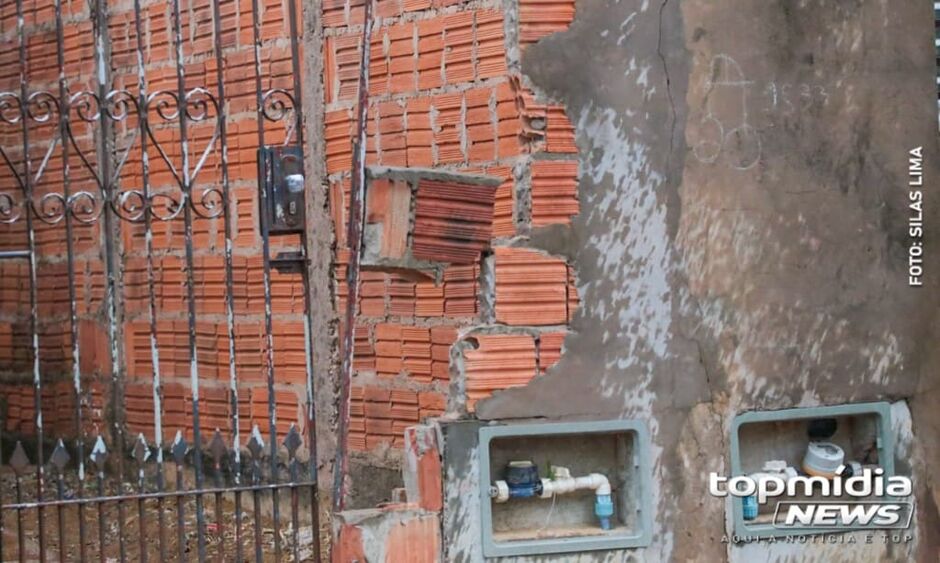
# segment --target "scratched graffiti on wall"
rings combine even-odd
[[[820,83],[748,79],[737,61],[727,54],[717,54],[711,58],[703,80],[705,96],[704,114],[700,120],[699,139],[693,144],[692,153],[698,161],[705,164],[718,164],[742,171],[751,169],[760,162],[766,151],[762,141],[761,131],[766,125],[759,120],[769,123],[774,119],[798,116],[829,104],[830,94],[826,87]]]

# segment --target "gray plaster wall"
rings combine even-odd
[[[939,541],[940,387],[937,336],[937,290],[940,243],[927,237],[925,288],[907,287],[907,150],[924,146],[928,227],[940,224],[937,205],[930,205],[939,167],[932,7],[929,2],[900,1],[644,0],[579,0],[573,26],[525,50],[522,71],[540,94],[563,103],[576,128],[581,164],[581,212],[570,227],[534,230],[531,245],[567,258],[576,266],[581,302],[560,362],[547,375],[478,403],[477,416],[482,420],[616,418],[639,418],[647,422],[652,437],[654,525],[652,546],[638,550],[536,558],[532,561],[936,561]],[[893,400],[901,471],[914,475],[917,504],[914,541],[899,545],[730,545],[720,540],[728,532],[723,501],[707,494],[707,471],[727,472],[729,422],[739,412],[871,400]],[[472,507],[450,508],[444,522],[447,561],[479,561],[479,530]],[[465,499],[475,474],[473,445],[459,456],[448,443],[447,499]]]

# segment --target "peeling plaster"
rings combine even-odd
[[[480,420],[637,418],[647,423],[652,437],[654,530],[650,548],[569,556],[503,559],[515,561],[650,561],[685,560],[786,561],[929,560],[940,539],[922,530],[937,530],[937,462],[928,463],[940,443],[939,386],[940,355],[928,343],[937,341],[937,276],[920,292],[905,287],[906,154],[910,146],[923,145],[928,176],[939,177],[931,13],[928,6],[903,6],[891,11],[869,4],[672,1],[583,0],[571,28],[526,49],[521,68],[540,95],[562,102],[576,127],[582,174],[579,187],[581,211],[569,227],[534,229],[525,244],[567,257],[576,269],[581,299],[560,363],[525,387],[506,390],[476,404]],[[724,502],[705,494],[707,471],[723,471],[728,465],[727,431],[734,416],[744,411],[903,398],[893,405],[899,469],[913,475],[919,503],[914,543],[880,548],[821,543],[730,546],[719,541],[726,530]],[[443,527],[454,561],[480,561],[477,501],[470,500]],[[448,461],[447,495],[475,488],[473,445],[464,457]],[[936,207],[927,223],[940,221]]]

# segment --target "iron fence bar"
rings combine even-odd
[[[217,547],[216,560],[220,563],[224,563],[225,559],[224,536],[222,500],[222,492],[215,492],[215,511],[216,527]]]
[[[103,563],[107,563],[106,546],[105,520],[104,513],[104,504],[102,503],[97,505],[99,547],[99,560]],[[96,474],[99,498],[105,496],[104,473],[104,463],[99,463]]]
[[[109,67],[105,45],[108,32],[108,20],[105,1],[94,2],[96,11],[93,23],[97,64],[98,100],[99,107],[98,116],[100,130],[99,153],[99,186],[102,192],[103,202],[103,236],[105,248],[106,286],[106,309],[108,318],[109,346],[111,365],[112,394],[111,399],[114,418],[111,425],[115,429],[113,440],[117,452],[123,452],[121,409],[117,408],[120,400],[118,393],[120,381],[120,362],[117,343],[117,328],[118,319],[117,310],[115,250],[114,245],[114,228],[111,205],[113,185],[111,181],[109,149],[110,127],[108,115],[104,105],[108,96],[109,78]],[[120,465],[119,470],[123,476],[122,455],[117,460]]]
[[[299,540],[298,530],[299,526],[299,500],[297,487],[290,487],[291,499],[292,540],[292,544],[294,561],[300,561]],[[291,482],[297,482],[297,460],[295,456],[293,450],[290,454],[289,470]],[[295,433],[294,435],[299,441],[300,439],[296,432],[296,428],[292,426],[291,430]],[[318,530],[314,530],[314,537],[316,542],[318,542]]]
[[[59,554],[60,555],[59,559],[61,563],[65,563],[67,561],[65,545],[66,547],[65,534],[65,520],[63,508],[59,506],[56,511],[57,512],[58,528]],[[60,499],[64,497],[64,489],[63,476],[60,471],[57,475],[57,498]]]
[[[42,412],[42,387],[40,367],[38,327],[37,261],[35,233],[33,219],[33,182],[29,150],[30,146],[28,98],[28,75],[26,51],[25,18],[23,0],[16,0],[17,33],[19,48],[20,117],[22,129],[23,171],[23,185],[29,257],[28,261],[31,343],[37,452],[36,475],[37,482],[36,489],[37,499],[42,501],[44,485],[44,434]],[[37,512],[39,536],[45,538],[45,526],[43,510]],[[45,546],[39,541],[39,560],[45,562]]]
[[[217,491],[214,493],[217,546],[216,558],[219,563],[224,563],[224,523],[222,505],[223,490],[222,461],[225,457],[225,446],[221,436],[220,431],[216,429],[210,448],[213,458],[214,479]]]
[[[0,251],[0,260],[15,259],[28,259],[30,256],[29,250],[13,250],[11,251]]]
[[[23,516],[23,509],[16,509],[18,545],[18,557],[20,562],[23,563],[26,561],[25,555],[25,534]],[[22,503],[22,487],[20,475],[17,473],[15,480],[15,495],[18,503]]]
[[[299,49],[299,36],[297,22],[296,0],[288,0],[288,12],[292,61],[294,107],[295,129],[297,133],[298,145],[303,147],[304,138],[303,133],[302,88]]]
[[[5,512],[0,508],[0,561],[6,561],[5,556],[5,543],[6,545],[5,536],[6,528],[4,523],[5,519]],[[0,467],[3,467],[3,457],[2,453],[3,449],[3,441],[2,432],[0,432]],[[3,506],[3,491],[4,487],[0,487],[0,506]]]
[[[140,559],[141,563],[146,563],[148,558],[146,546],[146,541],[147,533],[145,532],[146,526],[146,514],[145,499],[139,497],[138,501],[139,545]],[[143,493],[144,487],[144,482],[143,471],[141,468],[141,473],[139,477],[138,488]]]
[[[257,563],[261,563],[263,560],[262,542],[263,538],[261,531],[260,518],[260,489],[254,489],[252,492],[253,501],[254,535],[255,559]],[[256,476],[255,479],[259,480],[261,476]],[[260,471],[259,467],[256,467],[256,471]],[[257,466],[257,462],[254,463]]]
[[[242,516],[241,495],[242,491],[236,489],[234,492],[235,512],[235,520],[234,524],[235,528],[236,557],[236,561],[240,562],[244,562],[242,543],[243,542],[241,529],[242,525]]]
[[[185,280],[187,298],[188,336],[193,425],[193,460],[196,488],[201,490],[203,483],[202,448],[199,405],[199,374],[196,338],[196,313],[193,246],[193,200],[190,170],[187,120],[189,108],[189,97],[186,92],[183,50],[182,23],[180,0],[174,0],[173,5],[178,105],[178,111],[182,160],[182,179],[185,261],[186,265]],[[202,495],[196,495],[195,500],[198,554],[200,561],[205,560],[205,526],[203,500]]]
[[[261,470],[260,463],[264,446],[258,426],[254,425],[252,430],[252,434],[247,445],[252,456],[252,481],[254,486],[251,490],[252,494],[254,529],[254,539],[255,557],[256,563],[260,563],[263,561],[262,548],[262,539],[260,521],[260,498]],[[271,496],[277,497],[276,493]]]
[[[313,334],[308,265],[305,257],[301,270],[304,299],[304,333],[306,384],[306,423],[308,450],[309,480],[318,484],[311,488],[310,502],[311,524],[313,535],[313,561],[321,561],[320,531],[320,517],[318,459],[318,454],[316,430],[315,381],[314,377],[312,340]],[[303,235],[303,251],[306,256],[307,243],[306,226]],[[297,479],[292,476],[292,481]]]
[[[137,486],[139,495],[144,494],[146,490],[145,479],[145,464],[150,454],[149,449],[142,434],[139,434],[133,452],[133,454],[138,465],[138,479]],[[146,543],[147,533],[145,532],[146,526],[146,513],[145,498],[139,497],[137,503],[138,513],[139,557],[140,563],[146,563],[148,558]]]
[[[103,222],[106,276],[106,305],[108,324],[109,347],[111,362],[111,404],[114,447],[117,453],[116,462],[119,477],[118,485],[123,487],[125,445],[123,436],[124,428],[122,379],[118,340],[118,328],[119,318],[117,304],[117,273],[115,241],[117,232],[115,228],[112,204],[115,186],[111,174],[111,125],[106,107],[110,88],[110,63],[107,51],[109,40],[107,5],[105,0],[95,1],[96,13],[94,27],[97,70],[100,138],[99,159],[100,182],[103,194]],[[126,561],[125,530],[126,515],[123,503],[118,503],[118,535],[119,557],[122,562]]]
[[[268,396],[268,412],[271,479],[277,483],[278,477],[276,418],[276,406],[274,382],[275,374],[273,351],[274,346],[273,335],[269,228],[266,212],[260,211],[259,218],[262,242],[262,280],[264,297],[265,365]],[[261,17],[258,0],[252,0],[253,36],[254,46],[255,82],[256,89],[259,166],[258,179],[262,178],[260,166],[260,152],[265,145],[265,137],[264,122],[265,118],[264,105],[265,98],[262,92],[261,61]],[[280,562],[281,552],[279,528],[279,499],[276,490],[272,495],[272,513],[274,538],[275,560]],[[268,210],[268,198],[267,189],[259,189],[260,210]]]
[[[183,476],[183,462],[187,447],[182,435],[181,431],[177,431],[176,437],[172,446],[174,459],[176,467],[176,489],[179,494],[176,498],[177,524],[177,541],[178,561],[182,562],[185,561],[186,545],[184,529],[185,528],[184,507],[184,500],[187,495],[185,488]]]
[[[318,482],[318,474],[317,470],[318,454],[316,439],[315,384],[314,379],[312,341],[313,333],[308,266],[306,257],[307,243],[307,230],[306,224],[301,232],[301,244],[303,255],[301,273],[304,298],[304,333],[306,392],[306,420],[308,451],[308,462],[311,481]],[[302,94],[302,77],[300,65],[300,33],[298,33],[298,14],[295,0],[288,0],[288,10],[291,50],[292,73],[295,78],[293,85],[293,99],[295,126],[299,147],[304,148],[304,125]],[[311,524],[313,535],[313,558],[317,561],[321,560],[319,533],[319,485],[311,488],[310,502]],[[298,501],[292,498],[292,512],[294,512]],[[294,542],[297,548],[296,521]],[[291,480],[296,482],[296,476],[292,475]],[[297,494],[295,488],[292,492],[292,497]],[[296,520],[296,514],[292,514],[292,518]],[[295,559],[299,556],[295,553]]]
[[[60,438],[50,460],[52,465],[56,470],[56,481],[57,499],[61,500],[65,497],[64,480],[64,470],[69,460],[63,441]],[[65,526],[65,516],[63,506],[56,506],[58,525],[59,555],[60,563],[64,563],[67,559],[66,555]]]
[[[157,333],[157,314],[153,247],[152,210],[153,204],[150,189],[150,165],[148,147],[149,112],[147,108],[148,84],[144,61],[143,31],[140,0],[134,0],[134,22],[136,38],[135,52],[137,61],[138,81],[138,102],[139,112],[138,119],[141,159],[141,176],[144,211],[143,216],[146,271],[149,342],[151,354],[152,376],[152,387],[156,465],[155,483],[158,491],[165,491],[163,416],[163,394]],[[161,562],[167,562],[166,540],[165,510],[164,498],[157,498],[158,543]]]
[[[217,94],[220,106],[219,126],[220,150],[221,154],[220,163],[221,172],[224,239],[224,259],[226,294],[225,299],[227,332],[229,349],[229,397],[232,421],[233,478],[236,487],[241,485],[241,470],[239,398],[236,355],[234,289],[232,254],[233,249],[231,219],[231,193],[229,181],[226,111],[222,111],[226,103],[224,79],[224,61],[221,38],[221,14],[218,2],[212,2],[214,25],[214,46],[216,61]],[[241,527],[242,516],[240,492],[235,492],[235,522],[236,560],[242,562]],[[221,562],[222,546],[221,518],[216,517],[219,522],[219,553]],[[222,495],[217,494],[216,498],[217,510]]]
[[[61,145],[64,218],[66,237],[67,270],[68,284],[73,386],[75,397],[75,446],[77,454],[78,478],[77,493],[80,498],[85,494],[85,457],[84,450],[85,434],[82,411],[83,399],[81,376],[81,354],[78,337],[77,295],[76,290],[72,215],[69,210],[71,194],[70,155],[68,139],[70,110],[66,101],[68,97],[68,85],[66,77],[64,51],[64,34],[62,16],[62,0],[55,0],[57,64],[59,75],[59,122]],[[86,560],[84,506],[80,505],[78,511],[79,546],[81,560]]]
[[[231,196],[229,181],[227,131],[225,104],[224,61],[221,38],[221,14],[218,2],[212,2],[214,43],[216,62],[217,96],[219,104],[218,117],[221,182],[222,186],[222,215],[223,219],[226,323],[229,351],[229,360],[230,404],[232,420],[232,438],[234,458],[235,486],[241,485],[241,472],[236,351],[233,266],[232,259]],[[222,505],[223,495],[221,490],[214,493],[215,500],[217,545],[217,560],[222,563],[225,555]],[[235,519],[237,560],[241,561],[241,504],[237,501]],[[224,456],[224,449],[215,454],[215,475],[217,488],[222,488],[222,472],[221,461]],[[221,437],[218,430],[213,440],[222,445]]]
[[[366,0],[364,4],[364,28],[362,34],[357,106],[357,129],[353,144],[350,208],[347,241],[350,252],[346,281],[348,287],[343,340],[343,354],[340,373],[339,413],[337,432],[337,444],[333,488],[333,513],[341,511],[345,506],[345,479],[348,463],[347,446],[350,392],[353,364],[356,313],[359,291],[359,270],[363,224],[363,204],[365,196],[365,170],[367,143],[367,127],[366,120],[368,115],[370,50],[372,29],[372,1]]]

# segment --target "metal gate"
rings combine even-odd
[[[2,428],[0,561],[67,560],[320,560],[312,375],[304,213],[298,4],[291,0],[96,0],[1,0],[0,29],[6,55],[0,55],[0,227],[0,320],[10,339],[0,358],[7,421],[15,410],[27,423]],[[301,287],[302,310],[289,311],[303,327],[303,364],[293,382],[302,389],[294,418],[279,414],[283,380],[276,371],[274,275]],[[257,323],[258,366],[242,353],[243,319]],[[257,234],[261,248],[245,250],[238,241],[245,231]],[[238,269],[260,253],[260,279]],[[216,277],[200,264],[222,261]],[[246,381],[258,371],[246,408]],[[179,262],[178,279],[164,265]],[[128,335],[130,325],[147,329]],[[170,386],[185,393],[169,397]],[[225,289],[208,297],[210,286]]]

